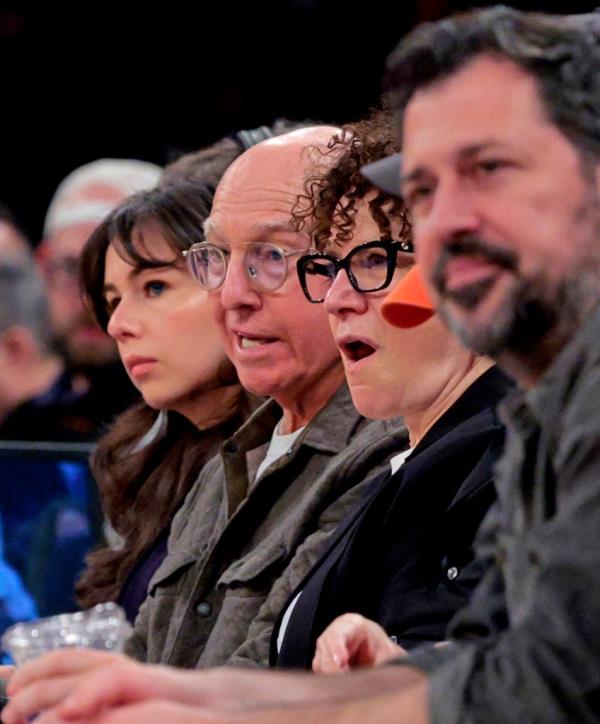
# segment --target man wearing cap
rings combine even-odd
[[[95,438],[105,424],[134,400],[136,395],[118,359],[115,344],[92,320],[83,305],[79,289],[79,256],[88,237],[109,211],[131,193],[154,186],[158,181],[162,169],[154,164],[130,159],[100,159],[77,168],[60,183],[51,200],[44,223],[43,237],[36,254],[47,289],[51,329],[55,344],[65,362],[66,370],[56,381],[44,402],[46,423],[45,439],[84,440]]]
[[[78,287],[78,270],[79,256],[86,241],[98,224],[119,202],[132,193],[154,186],[158,181],[161,169],[156,165],[141,161],[125,159],[101,159],[77,168],[60,183],[51,200],[44,223],[43,239],[37,251],[47,284],[50,304],[51,320],[56,336],[61,342],[70,361],[76,365],[99,364],[116,359],[115,343],[91,323],[83,308]]]

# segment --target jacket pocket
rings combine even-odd
[[[169,590],[169,593],[175,594],[178,588],[177,583],[178,578],[183,581],[185,572],[198,560],[193,554],[184,554],[186,555],[173,556],[167,555],[152,577],[148,587],[148,596],[155,596],[160,589]]]
[[[258,547],[233,563],[224,571],[217,583],[217,588],[222,596],[222,601],[220,611],[200,659],[198,665],[202,667],[218,666],[225,664],[238,648],[247,641],[250,628],[275,581],[282,574],[286,561],[286,550],[284,546],[263,545]]]
[[[246,589],[250,596],[254,592],[261,593],[270,589],[275,579],[280,575],[283,568],[286,551],[284,546],[263,545],[259,546],[231,564],[220,577],[217,583],[217,588],[235,590],[239,593]]]

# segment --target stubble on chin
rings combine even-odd
[[[529,280],[517,279],[492,315],[479,323],[475,318],[475,314],[469,315],[476,308],[471,299],[465,296],[466,303],[459,307],[467,313],[463,315],[453,309],[457,305],[458,299],[441,298],[439,314],[446,324],[468,349],[501,362],[509,370],[526,370],[529,378],[539,378],[583,323],[593,308],[600,300],[600,259],[587,261],[576,274],[561,282],[552,284],[542,274]]]

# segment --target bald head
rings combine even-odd
[[[218,186],[210,216],[206,224],[206,240],[227,253],[227,269],[222,284],[214,291],[213,300],[226,351],[236,367],[242,384],[257,395],[275,397],[288,416],[304,420],[320,408],[341,382],[343,373],[337,349],[330,335],[326,313],[320,305],[310,305],[305,301],[295,270],[295,259],[310,247],[310,239],[306,234],[295,231],[291,223],[291,210],[303,188],[306,173],[319,149],[325,149],[338,129],[326,125],[298,130],[260,143],[247,151],[233,163]],[[282,272],[267,269],[264,273],[279,275],[277,285],[272,289],[261,288],[258,264],[282,253],[286,256]]]
[[[309,168],[319,154],[319,149],[325,149],[339,129],[332,126],[315,126],[297,130],[265,141],[251,148],[234,161],[225,174],[216,191],[211,216],[207,223],[207,229],[211,226],[214,216],[239,206],[240,194],[244,199],[249,213],[267,210],[260,198],[266,195],[268,202],[276,204],[278,211],[290,212],[298,196],[303,190],[304,179]]]

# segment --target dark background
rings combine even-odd
[[[435,19],[455,10],[491,3],[454,0],[290,0],[185,2],[163,0],[146,5],[86,2],[72,7],[49,4],[45,7],[24,3],[0,5],[1,130],[0,200],[8,205],[34,244],[39,238],[46,206],[58,182],[75,167],[100,157],[138,158],[162,164],[242,128],[252,128],[282,116],[340,123],[359,118],[377,101],[385,58],[397,42],[418,20]],[[593,9],[599,0],[513,2],[516,7],[559,12],[579,12]]]

